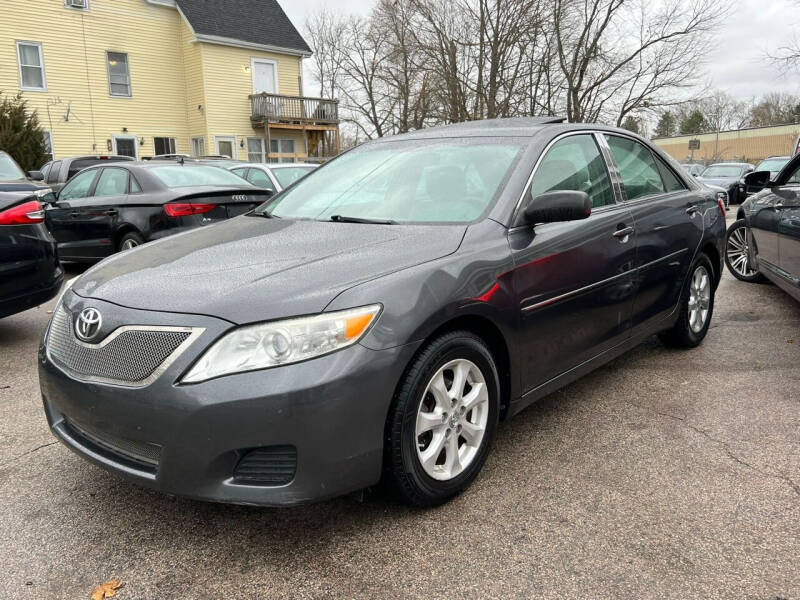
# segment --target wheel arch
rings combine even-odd
[[[130,223],[122,223],[115,231],[113,237],[114,246],[115,252],[119,250],[119,245],[121,240],[126,234],[131,233],[135,233],[143,237],[144,237],[141,231],[134,225]]]
[[[701,248],[701,253],[707,255],[714,268],[714,288],[716,289],[721,279],[723,266],[722,258],[715,244],[711,241],[707,241]]]

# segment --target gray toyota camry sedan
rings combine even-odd
[[[540,398],[657,334],[668,345],[689,348],[702,342],[711,322],[724,249],[724,210],[711,191],[700,186],[661,151],[625,130],[531,118],[487,121],[441,127],[371,142],[341,155],[252,212],[221,223],[140,246],[109,258],[80,276],[59,300],[39,350],[40,381],[46,416],[55,435],[76,453],[135,482],[169,493],[213,501],[290,506],[384,484],[405,502],[422,506],[438,505],[463,490],[476,478],[486,458],[499,420],[509,418]]]

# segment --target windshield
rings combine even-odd
[[[24,179],[25,175],[23,172],[10,156],[0,152],[0,180],[5,180]]]
[[[282,188],[286,188],[312,171],[316,167],[297,167],[275,168],[271,171],[280,184]]]
[[[712,165],[705,170],[702,174],[702,177],[706,178],[713,177],[723,178],[732,177],[740,177],[744,167],[732,165]]]
[[[174,165],[155,167],[151,169],[154,175],[169,188],[195,186],[242,186],[247,184],[238,175],[223,169],[211,166],[185,166]]]
[[[478,138],[474,139],[439,139],[369,144],[348,152],[313,172],[274,200],[269,207],[273,215],[283,218],[300,218],[328,220],[335,215],[362,219],[381,220],[403,223],[464,223],[472,221],[482,215],[500,193],[523,148],[523,142],[507,139]]]
[[[789,159],[785,158],[777,158],[775,159],[767,159],[761,162],[756,169],[756,171],[764,171],[777,172],[781,170],[787,163]]]

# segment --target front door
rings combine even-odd
[[[57,202],[46,209],[45,220],[48,228],[58,244],[59,252],[62,259],[69,259],[84,256],[84,233],[80,227],[79,212],[82,202],[91,195],[98,172],[97,168],[81,172],[74,176],[59,193]]]
[[[138,141],[136,137],[130,136],[114,136],[114,153],[119,156],[124,156],[131,157],[138,160]]]
[[[798,159],[794,171],[790,173],[786,182],[779,188],[773,191],[782,198],[782,206],[780,210],[779,231],[779,267],[790,277],[790,283],[800,286],[800,159]]]
[[[704,216],[698,193],[688,189],[667,164],[635,139],[606,133],[604,137],[619,171],[626,203],[631,211],[636,232],[636,296],[632,316],[633,335],[642,331],[652,331],[654,325],[669,316],[676,309],[691,262],[701,242],[704,228]],[[719,215],[719,208],[714,204],[715,216]]]
[[[231,136],[215,136],[216,146],[216,155],[225,156],[232,159],[236,159],[235,150],[235,137]]]
[[[534,203],[538,195],[551,190],[587,191],[592,202],[592,215],[583,220],[514,228],[508,234],[515,266],[507,277],[519,301],[524,370],[521,384],[528,391],[625,341],[629,337],[633,294],[633,266],[635,258],[635,240],[632,230],[632,218],[627,206],[617,202],[606,165],[593,134],[573,134],[558,140],[549,148],[536,170],[526,200]]]

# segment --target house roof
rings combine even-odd
[[[202,42],[204,37],[210,37],[204,41],[235,41],[278,49],[294,50],[299,54],[310,55],[311,49],[276,0],[177,0],[177,4],[197,36]]]

